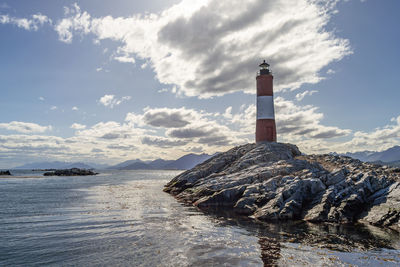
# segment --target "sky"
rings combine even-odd
[[[229,0],[155,0],[141,1],[119,0],[110,1],[98,0],[76,1],[62,0],[10,1],[0,0],[0,168],[9,168],[26,163],[45,161],[91,162],[112,164],[131,159],[174,159],[189,153],[212,153],[224,151],[237,145],[254,142],[255,122],[255,80],[259,65],[264,58],[270,64],[274,77],[274,93],[278,141],[296,144],[303,153],[351,152],[367,150],[380,151],[400,144],[399,72],[400,46],[399,16],[400,2],[396,0],[292,0]]]

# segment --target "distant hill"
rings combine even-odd
[[[153,167],[146,163],[142,162],[135,162],[133,163],[123,167],[119,168],[121,170],[149,170],[154,169]]]
[[[372,163],[380,165],[387,165],[391,167],[400,167],[400,160],[398,161],[386,162],[380,161],[376,161],[372,162]]]
[[[202,154],[188,154],[176,160],[167,160],[159,159],[152,161],[148,162],[142,161],[138,159],[133,160],[129,160],[113,166],[109,167],[110,169],[131,170],[137,170],[142,169],[146,170],[153,169],[182,170],[190,169],[199,164],[212,157],[214,155]]]
[[[393,162],[400,161],[400,146],[395,146],[393,147],[388,149],[380,152],[370,151],[366,151],[351,153],[346,153],[342,155],[348,156],[367,162],[377,162],[379,161],[387,163],[388,162]]]
[[[89,169],[93,168],[93,167],[87,164],[78,162],[77,163],[73,163],[66,166],[65,169],[75,168],[84,169]]]
[[[151,165],[154,169],[164,169],[167,165],[172,163],[176,161],[174,160],[168,160],[158,159],[153,161],[152,161],[147,164]]]
[[[191,153],[180,158],[164,166],[164,169],[169,169],[186,170],[190,169],[199,164],[207,160],[212,157],[212,155],[204,154],[195,154]]]
[[[118,164],[111,166],[108,167],[108,169],[123,169],[128,166],[138,162],[142,162],[145,163],[139,159],[135,159],[133,160],[128,160]]]
[[[13,168],[16,169],[68,169],[72,168],[91,169],[105,169],[132,170],[138,170],[140,169],[145,170],[160,169],[179,170],[183,170],[190,169],[199,164],[212,157],[214,155],[202,154],[195,154],[191,153],[184,156],[176,160],[168,160],[158,159],[151,161],[143,161],[139,159],[128,160],[118,164],[111,166],[92,163],[74,162],[76,163],[55,161],[51,162],[39,162],[26,164]]]
[[[76,163],[66,162],[55,161],[51,162],[39,162],[26,164],[19,166],[18,166],[13,169],[66,169],[75,168],[90,169],[94,168],[96,169],[100,169],[108,167],[107,165],[97,164],[93,163],[89,163],[75,162]]]

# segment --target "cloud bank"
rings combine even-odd
[[[66,9],[65,17],[56,23],[55,28],[62,42],[72,42],[75,35],[92,35],[98,41],[109,39],[123,44],[116,50],[115,59],[124,62],[135,63],[135,59],[145,60],[154,71],[158,80],[162,83],[176,86],[175,92],[180,95],[193,96],[204,98],[240,91],[254,94],[253,80],[248,78],[255,76],[255,68],[261,59],[267,59],[275,72],[275,87],[277,91],[298,88],[305,83],[316,83],[325,78],[320,75],[321,69],[351,53],[348,41],[337,37],[325,28],[334,10],[336,1],[278,0],[274,1],[256,0],[243,1],[235,0],[230,1],[210,0],[197,1],[185,0],[171,7],[158,14],[136,15],[129,17],[93,17],[87,11],[82,11],[77,4]]]
[[[52,126],[42,126],[38,124],[34,123],[23,122],[15,121],[11,121],[13,122],[5,123],[0,123],[0,129],[4,129],[10,131],[15,131],[21,133],[41,133],[52,130]]]

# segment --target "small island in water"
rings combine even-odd
[[[256,220],[267,221],[300,220],[315,222],[349,223],[362,222],[382,227],[386,227],[400,231],[400,168],[395,168],[367,163],[348,157],[328,154],[322,155],[303,155],[295,145],[273,142],[257,144],[249,144],[236,147],[224,153],[219,154],[174,178],[165,186],[164,191],[173,195],[179,200],[193,205],[203,210],[230,210],[239,215],[244,215]]]
[[[80,176],[97,175],[98,173],[88,169],[72,168],[70,169],[61,169],[43,173],[44,176]]]

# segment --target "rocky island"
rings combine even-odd
[[[325,222],[346,223],[363,222],[400,231],[400,169],[366,163],[349,157],[326,154],[322,155],[303,155],[295,145],[271,142],[262,144],[249,144],[236,147],[224,153],[219,154],[174,178],[165,186],[164,191],[174,195],[178,200],[194,205],[203,210],[214,209],[230,209],[235,213],[263,221],[300,220],[315,222]]]
[[[5,170],[7,171],[0,171],[0,176],[11,176],[11,174],[9,170]]]
[[[82,176],[95,175],[99,174],[91,170],[86,169],[72,168],[70,169],[65,169],[57,170],[49,172],[46,172],[42,175],[47,176]]]

